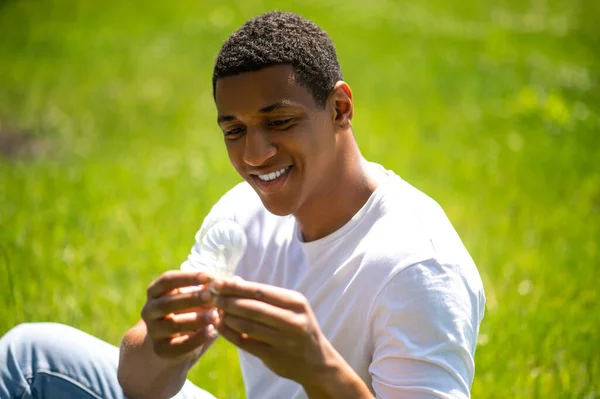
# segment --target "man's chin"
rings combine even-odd
[[[285,216],[289,215],[293,213],[293,209],[291,207],[287,206],[279,206],[263,202],[263,204],[268,211],[273,214],[279,216]]]
[[[246,181],[249,183],[260,199],[264,207],[271,213],[278,216],[286,216],[294,213],[297,206],[296,201],[289,199],[291,193],[282,191],[271,193],[266,193],[262,191],[251,181]]]
[[[293,213],[295,208],[291,202],[287,201],[280,200],[276,200],[273,198],[266,198],[258,194],[264,207],[271,213],[278,216],[285,216],[289,215]]]

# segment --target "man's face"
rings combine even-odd
[[[315,194],[325,189],[334,172],[333,164],[336,155],[336,139],[334,117],[328,105],[323,110],[318,107],[311,93],[297,82],[291,66],[281,65],[220,79],[216,83],[216,102],[219,126],[223,132],[230,161],[237,171],[255,190],[268,210],[276,215],[286,215],[294,213]]]

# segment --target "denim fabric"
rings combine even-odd
[[[118,348],[90,335],[69,326],[53,323],[25,323],[17,326],[0,338],[0,399],[126,399],[117,380],[117,369],[119,353]],[[215,399],[211,395],[187,381],[175,398],[180,399]]]

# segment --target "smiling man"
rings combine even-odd
[[[343,78],[333,45],[327,34],[313,23],[292,13],[274,12],[250,20],[226,41],[217,58],[212,79],[219,124],[231,163],[244,180],[220,199],[203,222],[197,238],[215,221],[228,218],[242,225],[248,237],[248,247],[232,279],[212,282],[217,294],[207,288],[212,277],[201,272],[167,271],[150,285],[141,321],[126,333],[121,344],[118,380],[128,398],[211,397],[186,380],[187,373],[218,335],[237,345],[248,398],[468,398],[474,374],[474,352],[485,301],[481,281],[475,265],[439,205],[392,172],[363,158],[352,133],[353,93]],[[72,397],[121,397],[114,358],[116,348],[64,326],[19,326],[5,337],[0,351],[10,362],[12,373],[4,373],[0,393],[32,391],[31,377],[43,372],[39,359],[57,369],[53,377],[69,369],[58,385],[64,391],[80,389]],[[17,355],[21,352],[35,353],[34,359]],[[39,331],[51,331],[41,340]],[[97,393],[87,396],[83,387]],[[197,245],[189,257],[197,255]]]

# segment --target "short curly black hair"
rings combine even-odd
[[[248,21],[228,38],[218,54],[213,71],[213,97],[215,97],[217,79],[259,70],[270,66],[287,64],[292,66],[299,83],[311,91],[317,105],[322,108],[326,105],[326,101],[336,82],[343,79],[334,44],[326,32],[312,22],[296,14],[287,12],[267,12]]]

